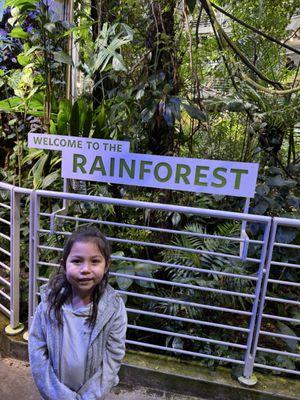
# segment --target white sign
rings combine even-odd
[[[128,153],[130,150],[130,143],[131,142],[100,139],[94,139],[83,137],[77,137],[62,135],[29,133],[28,138],[28,147],[42,149],[63,151],[67,150],[68,151],[74,149],[79,152],[82,152],[86,155],[89,150],[95,150],[101,153],[108,152]]]
[[[57,135],[35,134],[29,134],[29,147],[43,148],[62,151],[62,177],[67,178],[149,187],[233,196],[246,197],[254,197],[259,164],[238,162],[200,159],[177,157],[161,156],[146,154],[129,153],[129,142],[114,141]]]

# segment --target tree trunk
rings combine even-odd
[[[105,22],[114,22],[116,18],[113,12],[114,7],[118,5],[120,1],[118,0],[91,0],[91,18],[98,23],[93,24],[92,29],[92,34],[94,43]],[[103,79],[103,77],[100,71],[96,71],[96,72],[93,78],[94,86],[92,94],[93,98],[94,109],[97,108],[106,97],[107,92],[111,90],[115,87],[115,83],[108,78]],[[102,84],[98,84],[102,78],[103,80]]]
[[[151,56],[148,66],[148,72],[149,76],[154,75],[164,74],[164,84],[170,85],[172,89],[169,93],[171,95],[178,93],[178,75],[175,61],[174,40],[175,36],[174,27],[174,23],[175,1],[168,1],[153,1],[148,5],[151,18],[151,23],[147,35],[147,47],[149,48]],[[174,148],[174,134],[175,132],[174,125],[170,126],[165,121],[161,107],[157,106],[153,120],[153,122],[149,128],[148,137],[148,148],[154,154],[173,154]]]

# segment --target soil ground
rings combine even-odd
[[[2,357],[0,360],[0,400],[14,400],[18,399],[27,400],[42,400],[34,384],[32,379],[28,362],[20,361],[15,359]],[[135,390],[131,389],[126,389],[117,387],[107,398],[107,400],[201,400],[200,398],[177,395],[166,393],[159,393],[140,388]]]

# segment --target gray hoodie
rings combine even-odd
[[[53,315],[50,320],[48,313],[47,293],[48,289],[46,285],[41,287],[41,302],[37,308],[29,334],[29,356],[31,369],[34,380],[44,400],[103,400],[113,386],[118,384],[118,372],[125,353],[125,338],[127,323],[127,317],[123,301],[110,285],[107,286],[99,303],[96,323],[91,335],[90,344],[88,350],[84,384],[77,393],[61,383],[61,373],[60,369],[62,334],[62,327],[57,322]]]

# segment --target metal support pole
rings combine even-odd
[[[30,238],[29,261],[29,306],[28,325],[30,330],[30,328],[37,304],[37,277],[38,273],[37,269],[38,255],[38,248],[37,250],[38,242],[39,214],[39,199],[35,191],[33,191],[30,197]]]
[[[273,250],[276,234],[277,228],[277,224],[276,220],[272,219],[271,226],[271,231],[268,235],[269,237],[267,253],[265,266],[263,270],[263,275],[262,288],[260,292],[259,307],[256,313],[257,316],[255,329],[253,337],[251,353],[251,370],[253,371],[254,364],[255,360],[259,337],[260,329],[261,328],[262,316],[265,304],[265,299],[267,292],[268,281],[270,272]]]
[[[258,306],[260,309],[263,307],[262,302],[262,294],[265,275],[265,261],[268,256],[268,247],[270,234],[271,224],[270,220],[266,225],[263,240],[264,244],[262,249],[260,265],[259,264],[258,279],[255,291],[255,298],[254,303],[252,309],[252,315],[250,323],[250,326],[247,343],[247,349],[245,357],[245,364],[243,374],[243,376],[237,377],[240,383],[246,386],[253,386],[257,383],[257,379],[253,373],[254,364],[256,352],[257,344],[255,340],[257,331],[260,329],[260,321],[257,315]]]
[[[248,250],[249,244],[249,238],[247,233],[246,232],[247,221],[245,220],[242,221],[241,230],[241,236],[240,236],[243,240],[240,244],[240,257],[242,261],[245,261],[247,257]],[[243,213],[248,214],[249,212],[250,202],[250,198],[246,198],[245,204],[244,208]]]

